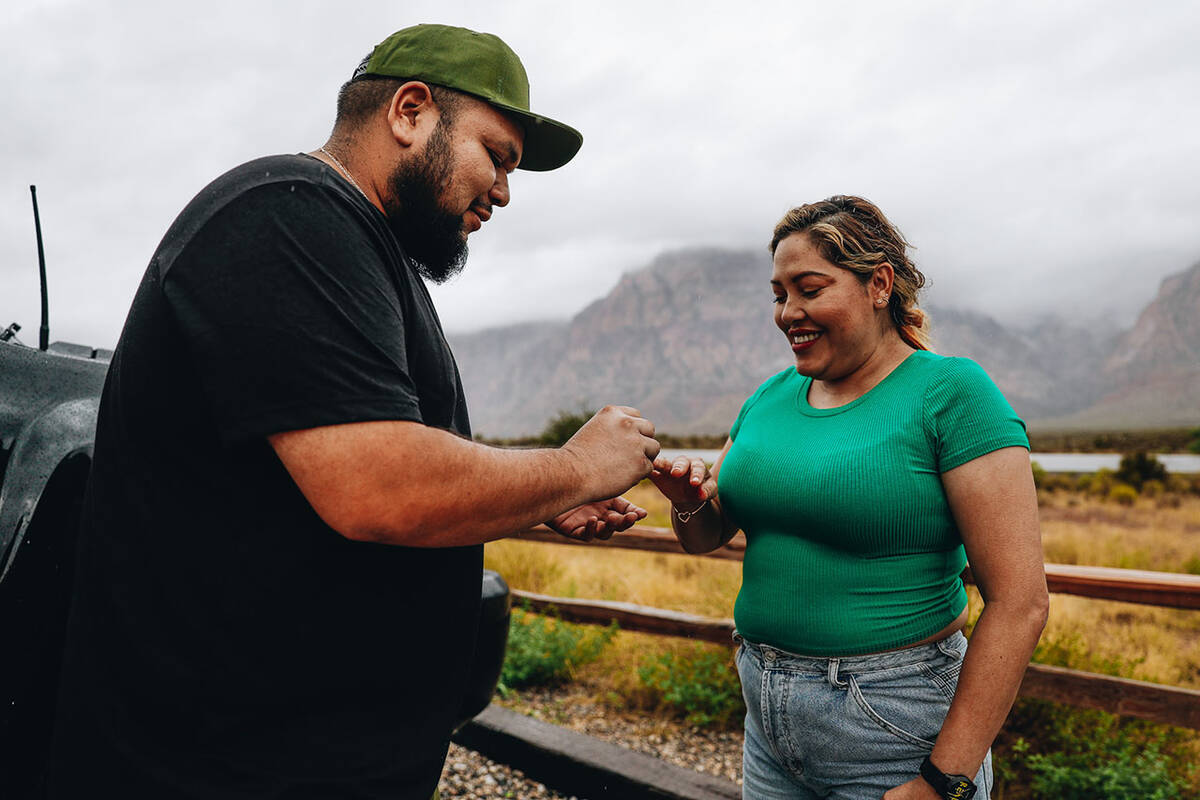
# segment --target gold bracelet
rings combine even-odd
[[[676,518],[683,523],[687,523],[691,518],[695,514],[705,507],[710,500],[706,499],[701,504],[691,511],[681,512],[672,504],[672,510]]]

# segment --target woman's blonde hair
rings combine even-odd
[[[894,283],[889,298],[889,315],[902,339],[916,349],[929,350],[928,317],[917,307],[919,290],[925,285],[925,278],[905,253],[910,246],[899,230],[887,219],[878,207],[862,197],[837,195],[819,202],[802,205],[788,211],[775,227],[769,249],[772,255],[784,238],[799,233],[806,234],[824,259],[856,274],[860,281],[867,282],[877,267],[884,263],[890,264],[894,273]]]

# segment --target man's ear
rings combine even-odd
[[[421,81],[409,81],[398,88],[392,97],[387,116],[390,130],[397,142],[406,147],[411,146],[420,138],[420,131],[423,127],[436,124],[439,114],[429,86]]]

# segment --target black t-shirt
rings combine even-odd
[[[461,383],[427,290],[387,226],[386,218],[322,162],[299,155],[262,158],[234,169],[205,188],[170,227],[145,273],[111,364],[100,408],[56,734],[53,782],[63,798],[86,786],[97,796],[111,796],[96,774],[127,784],[125,798],[155,791],[166,797],[275,797],[296,784],[326,785],[330,797],[369,795],[397,775],[440,763],[468,674],[479,602],[482,547],[422,549],[353,542],[333,531],[312,511],[265,438],[275,432],[365,420],[411,420],[470,436]]]

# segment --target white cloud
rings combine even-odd
[[[450,22],[499,33],[521,54],[531,75],[534,108],[581,128],[586,140],[578,159],[558,173],[515,175],[512,202],[480,233],[466,274],[435,292],[447,328],[462,330],[525,318],[562,317],[577,310],[665,247],[704,244],[762,247],[776,218],[789,206],[837,192],[861,193],[877,201],[911,237],[940,302],[960,303],[1004,316],[1101,308],[1122,325],[1156,290],[1158,279],[1200,258],[1198,164],[1200,17],[1193,3],[954,3],[668,3],[442,3],[333,2],[68,2],[10,3],[0,24],[0,106],[7,110],[0,141],[8,160],[0,187],[0,328],[13,318],[36,328],[36,258],[27,186],[38,183],[51,272],[54,337],[111,346],[148,257],[170,221],[205,181],[254,155],[312,149],[328,134],[335,91],[369,47],[395,29],[420,21]]]

